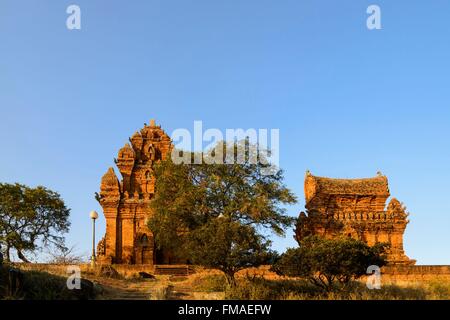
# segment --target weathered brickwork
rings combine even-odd
[[[305,237],[313,234],[331,238],[344,235],[364,241],[370,245],[380,242],[386,242],[390,244],[387,257],[390,265],[412,265],[416,262],[405,255],[403,247],[403,236],[408,220],[408,214],[402,204],[397,199],[392,198],[386,208],[386,202],[390,195],[387,177],[379,173],[376,177],[364,179],[336,179],[314,176],[308,171],[305,178],[304,188],[307,214],[301,211],[296,229],[296,240],[300,241]]]
[[[147,219],[152,214],[148,204],[154,195],[155,183],[153,172],[154,164],[158,161],[166,158],[172,149],[170,137],[152,120],[149,125],[145,125],[140,131],[135,133],[118,153],[115,163],[122,177],[120,181],[112,167],[107,170],[101,181],[99,200],[106,220],[106,233],[104,237],[99,243],[97,248],[98,260],[103,263],[149,264],[162,263],[172,263],[174,259],[169,253],[162,250],[155,250],[152,231],[147,228]]]

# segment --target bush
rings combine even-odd
[[[281,275],[305,278],[313,284],[321,288],[326,291],[330,291],[343,288],[352,281],[366,274],[366,271],[369,266],[374,265],[381,267],[386,263],[384,256],[385,244],[378,244],[372,247],[361,241],[350,238],[327,239],[316,236],[312,236],[305,238],[300,244],[300,248],[288,249],[273,266],[272,270]]]
[[[96,295],[94,284],[90,281],[85,279],[81,279],[81,289],[68,290],[67,285],[67,280],[65,277],[57,276],[44,272],[36,271],[27,271],[25,272],[4,267],[0,267],[0,299],[40,300],[81,300],[94,299]],[[15,278],[14,284],[17,288],[14,290],[11,285],[11,277],[14,272]]]
[[[23,290],[23,299],[28,300],[86,300],[95,298],[94,286],[93,283],[85,279],[81,279],[81,289],[77,289],[69,290],[67,287],[67,279],[63,277],[52,275],[44,272],[30,271],[25,274]]]

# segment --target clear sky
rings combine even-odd
[[[0,181],[46,186],[59,192],[71,209],[72,228],[67,237],[69,244],[76,244],[79,252],[89,252],[91,244],[90,210],[99,210],[98,234],[103,235],[105,228],[104,219],[93,193],[99,190],[100,179],[129,137],[153,117],[169,134],[176,128],[193,129],[193,120],[202,120],[205,128],[280,128],[280,164],[285,171],[286,183],[300,199],[299,204],[287,208],[294,217],[304,208],[303,182],[306,169],[316,175],[334,177],[371,177],[379,170],[388,176],[391,194],[405,203],[411,214],[404,238],[406,254],[421,264],[450,264],[450,87],[450,1],[327,1],[207,0],[185,1],[101,1],[97,0],[43,1],[0,0]],[[66,25],[66,7],[75,3],[81,7],[81,30],[67,30]],[[372,3],[381,7],[382,30],[367,30],[367,8]],[[274,248],[279,250],[296,245],[290,230],[285,238],[274,238]]]

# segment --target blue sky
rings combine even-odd
[[[299,197],[299,203],[287,209],[295,217],[304,208],[303,185],[304,173],[308,168],[313,174],[334,177],[370,177],[380,170],[389,177],[391,194],[405,203],[411,213],[404,239],[406,254],[421,264],[450,264],[450,150],[449,146],[450,130],[450,26],[449,22],[450,2],[446,1],[272,1],[199,1],[42,1],[0,0],[0,181],[46,186],[59,192],[71,209],[72,228],[67,237],[69,244],[76,244],[79,252],[89,252],[91,244],[89,210],[101,210],[93,195],[98,190],[101,176],[113,162],[118,150],[138,128],[153,117],[169,134],[176,128],[192,129],[194,120],[202,120],[204,128],[280,128],[280,164],[285,171],[286,183]],[[67,30],[66,25],[66,9],[72,3],[81,7],[81,30]],[[367,8],[372,3],[381,7],[382,30],[367,30]],[[296,245],[289,230],[286,238],[274,238],[274,248],[279,250]],[[104,220],[102,214],[98,223],[98,234],[104,234]]]

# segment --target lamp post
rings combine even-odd
[[[92,252],[91,265],[94,266],[95,266],[95,222],[98,217],[98,213],[95,211],[91,211],[90,214],[90,218],[92,219],[93,223],[93,227],[92,231],[93,237],[92,248]]]

